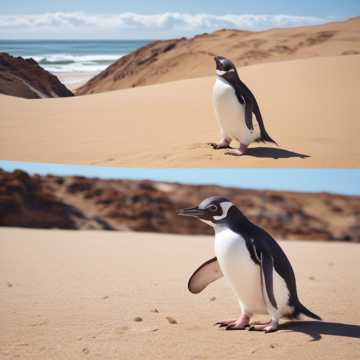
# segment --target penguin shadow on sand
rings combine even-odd
[[[341,323],[321,321],[298,321],[294,322],[287,322],[279,326],[279,330],[284,330],[294,332],[298,332],[303,333],[310,336],[312,341],[318,341],[322,339],[322,335],[330,335],[334,336],[347,337],[355,339],[360,339],[360,325],[347,324]]]
[[[275,159],[286,158],[299,158],[304,159],[310,157],[310,155],[303,154],[288,150],[284,149],[271,147],[262,146],[260,147],[248,148],[246,152],[243,156],[250,156],[262,158],[271,158]]]

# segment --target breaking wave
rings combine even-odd
[[[61,54],[46,54],[42,55],[38,55],[33,57],[40,65],[48,71],[53,72],[99,72],[103,70],[124,55],[122,54],[99,54],[83,55]]]

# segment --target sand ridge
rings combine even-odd
[[[214,70],[214,55],[221,55],[227,57],[240,66],[244,66],[262,63],[285,61],[297,59],[329,56],[348,55],[360,54],[360,17],[355,17],[345,21],[325,23],[321,25],[300,27],[278,28],[262,31],[246,31],[230,29],[223,29],[210,33],[200,34],[188,39],[184,38],[153,42],[121,58],[105,70],[90,80],[77,91],[78,94],[86,94],[147,85],[183,79],[187,79],[211,75]]]
[[[189,276],[199,264],[213,256],[213,238],[208,236],[188,236],[135,233],[9,229],[0,228],[0,314],[2,330],[0,334],[0,355],[2,359],[66,358],[113,359],[135,359],[139,358],[158,359],[180,358],[185,359],[236,359],[243,357],[254,356],[264,359],[358,359],[360,355],[360,315],[358,308],[360,297],[357,267],[360,248],[355,244],[290,241],[281,243],[295,269],[300,297],[304,304],[323,317],[324,322],[307,321],[285,326],[278,332],[271,334],[243,331],[223,331],[212,326],[215,321],[238,316],[238,306],[236,300],[222,278],[198,295],[191,295],[186,287]]]

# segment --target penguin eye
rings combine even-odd
[[[209,206],[208,209],[212,212],[216,212],[218,209],[219,208],[215,205],[213,204]]]

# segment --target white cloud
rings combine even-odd
[[[162,37],[185,35],[215,30],[221,28],[235,28],[251,30],[260,30],[269,28],[319,24],[330,20],[324,18],[304,16],[280,15],[229,15],[194,14],[180,13],[167,13],[147,15],[134,13],[124,13],[112,15],[95,15],[78,12],[57,12],[31,15],[0,15],[0,37],[5,38],[11,34],[21,37],[21,34],[44,35],[50,36],[54,35],[58,37],[62,35],[66,37],[70,34],[77,34],[93,36],[104,34],[119,38],[123,34],[127,34],[127,36],[143,34],[153,34]]]

